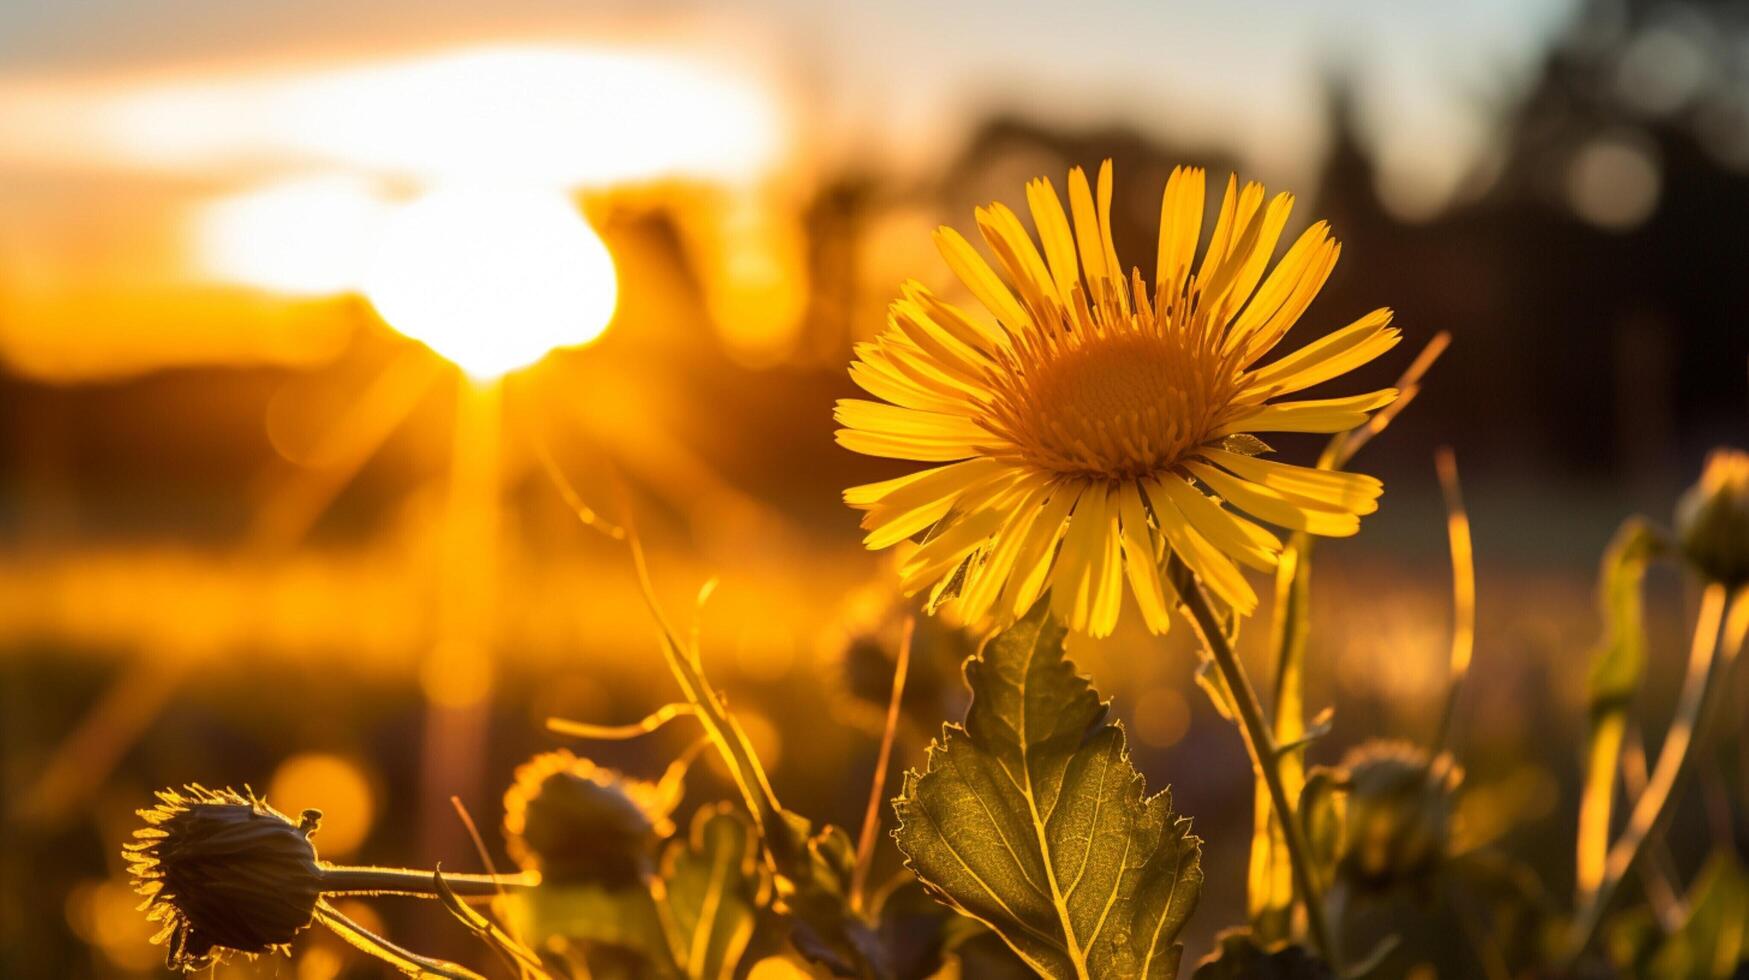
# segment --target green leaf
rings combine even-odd
[[[1611,917],[1601,931],[1601,945],[1610,963],[1620,976],[1648,976],[1652,957],[1659,952],[1664,936],[1655,915],[1649,906],[1639,905]]]
[[[878,934],[894,976],[903,980],[923,980],[936,974],[943,966],[949,946],[957,937],[954,932],[962,923],[980,932],[986,931],[981,925],[956,913],[930,897],[926,889],[914,877],[905,876],[895,879],[874,897]]]
[[[769,897],[770,882],[761,865],[758,839],[748,819],[727,802],[700,809],[693,817],[690,838],[669,843],[661,862],[657,909],[674,961],[689,980],[733,976],[753,936],[756,916]]]
[[[963,915],[932,897],[930,890],[911,874],[895,875],[872,899],[880,942],[892,980],[924,980],[946,976],[974,977],[984,980],[1003,978],[1033,978],[1036,973],[982,922]],[[958,973],[953,973],[950,962],[957,963]]]
[[[1335,975],[1328,965],[1303,946],[1280,943],[1265,947],[1248,929],[1228,929],[1217,935],[1217,949],[1199,963],[1193,975],[1193,980],[1334,980]]]
[[[1741,976],[1743,967],[1749,963],[1749,875],[1730,850],[1720,850],[1706,864],[1691,887],[1686,902],[1689,912],[1685,923],[1666,940],[1652,960],[1648,975],[1657,978],[1722,978]]]
[[[511,893],[506,902],[506,912],[532,947],[547,949],[567,946],[575,948],[585,957],[593,975],[669,977],[677,975],[654,900],[644,884],[612,887],[596,883],[543,885],[527,893]]]
[[[1322,874],[1332,873],[1339,856],[1345,820],[1345,788],[1340,774],[1328,767],[1315,766],[1306,774],[1300,794],[1297,810],[1311,853],[1309,857]]]
[[[439,869],[433,875],[440,902],[447,911],[498,954],[510,969],[526,980],[548,980],[539,956],[491,920],[462,901],[453,891]]]
[[[1223,675],[1216,669],[1212,660],[1205,659],[1195,668],[1193,676],[1196,683],[1204,692],[1221,717],[1236,724],[1238,720],[1236,703]]]
[[[965,937],[950,948],[954,965],[941,974],[948,977],[955,976],[980,980],[1032,980],[1037,974],[994,932],[978,924],[977,931]],[[962,917],[960,921],[970,923],[974,921]],[[957,966],[958,974],[949,972]]]
[[[971,569],[979,557],[978,552],[974,551],[963,559],[949,575],[943,577],[932,589],[924,606],[925,613],[933,616],[944,604],[960,595]]]
[[[810,961],[837,976],[862,977],[889,977],[892,972],[873,923],[850,905],[849,892],[855,861],[854,846],[843,829],[827,824],[817,833],[810,833],[811,824],[798,814],[787,810],[782,813],[791,833],[806,843],[795,873],[782,875],[778,878],[779,911],[786,916],[793,947]]]
[[[636,530],[628,529],[627,537],[645,601],[657,623],[665,661],[733,779],[755,827],[766,869],[772,876],[776,898],[770,910],[783,919],[797,952],[837,975],[879,977],[887,974],[874,928],[849,899],[855,849],[842,829],[827,825],[817,832],[809,819],[781,805],[744,729],[729,710],[725,696],[706,678],[696,633],[690,643],[682,641],[662,612],[651,585]]]
[[[1588,679],[1589,702],[1594,712],[1631,697],[1640,684],[1646,660],[1646,642],[1641,587],[1648,564],[1664,547],[1659,535],[1644,519],[1636,517],[1623,523],[1610,542],[1600,568],[1599,597],[1605,624],[1604,636],[1592,657]]]
[[[325,900],[318,900],[314,913],[315,918],[350,945],[388,964],[404,975],[422,980],[485,980],[481,975],[458,964],[423,956],[404,948],[365,928],[346,916]]]
[[[1661,539],[1648,523],[1637,517],[1624,522],[1613,537],[1602,562],[1599,584],[1599,600],[1604,621],[1604,636],[1593,653],[1588,677],[1589,727],[1586,774],[1577,828],[1577,881],[1580,894],[1587,894],[1601,883],[1608,846],[1615,783],[1631,700],[1644,674],[1646,649],[1642,586],[1648,564],[1664,548]]]
[[[1221,448],[1229,452],[1249,456],[1255,456],[1275,452],[1268,444],[1253,434],[1245,433],[1238,433],[1224,437],[1221,442]]]
[[[930,748],[925,773],[907,772],[903,794],[894,802],[900,824],[894,835],[913,873],[940,899],[990,927],[1041,975],[1060,978],[1170,978],[1176,976],[1183,948],[1176,941],[1201,892],[1200,841],[1189,833],[1189,821],[1172,813],[1169,790],[1147,798],[1143,780],[1130,763],[1121,726],[1107,719],[1109,707],[1063,656],[1064,629],[1051,618],[1042,598],[1023,619],[991,640],[964,668],[973,697],[963,726],[950,725]]]

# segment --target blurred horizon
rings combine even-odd
[[[495,5],[382,3],[363,11],[337,2],[287,6],[114,0],[78,8],[28,2],[0,12],[0,77],[82,79],[339,63],[497,43],[586,41],[732,52],[786,83],[815,150],[838,164],[867,158],[902,167],[940,165],[969,119],[1022,107],[1042,122],[1132,126],[1155,138],[1165,135],[1236,155],[1263,179],[1305,181],[1315,175],[1317,150],[1332,134],[1322,131],[1316,81],[1336,67],[1353,82],[1387,173],[1418,213],[1429,214],[1483,149],[1488,103],[1505,97],[1577,8],[1577,0],[1488,1],[1458,8],[1358,0],[1313,8],[1281,0],[1210,5],[1103,0],[1070,13],[1042,5],[896,3],[839,5],[767,0],[724,7],[697,2],[566,4],[527,0]]]

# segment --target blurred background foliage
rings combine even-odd
[[[898,471],[835,448],[828,405],[850,389],[843,367],[906,276],[948,286],[927,234],[1038,176],[1116,158],[1118,251],[1150,269],[1160,186],[1175,163],[1239,170],[1299,195],[1295,223],[1329,218],[1346,254],[1312,315],[1331,325],[1388,303],[1415,347],[1442,328],[1455,337],[1420,398],[1363,461],[1391,490],[1359,539],[1321,548],[1313,588],[1308,704],[1338,708],[1321,762],[1372,736],[1424,739],[1443,693],[1450,585],[1433,449],[1449,443],[1463,462],[1482,589],[1475,664],[1453,741],[1467,770],[1457,832],[1527,860],[1561,896],[1569,886],[1597,556],[1626,513],[1666,517],[1708,447],[1749,435],[1749,4],[1655,0],[1430,5],[1241,3],[1011,10],[1005,5],[626,4],[588,12],[527,0],[486,13],[469,5],[263,6],[116,0],[81,8],[29,1],[0,10],[0,809],[0,971],[12,976],[118,976],[159,970],[115,848],[156,786],[250,784],[283,810],[322,807],[325,858],[471,868],[472,850],[448,803],[452,792],[490,829],[516,764],[553,744],[546,717],[629,723],[670,697],[653,634],[620,547],[581,527],[542,469],[544,456],[610,514],[622,482],[651,543],[658,592],[676,610],[712,575],[722,581],[697,618],[704,652],[790,807],[847,827],[861,819],[902,609],[883,556],[865,554],[839,489]],[[372,223],[441,164],[484,144],[480,165],[549,163],[614,257],[618,308],[601,339],[489,385],[472,381],[380,321],[358,289]],[[1206,838],[1204,899],[1186,937],[1192,964],[1242,915],[1252,782],[1240,743],[1191,684],[1188,638],[1120,634],[1070,648],[1130,727],[1137,764]],[[1690,877],[1716,843],[1748,847],[1749,741],[1742,688],[1728,695],[1732,735],[1669,833],[1671,859]],[[919,632],[895,765],[916,765],[928,737],[965,703],[957,666],[971,641],[931,620]],[[1665,718],[1675,697],[1687,605],[1677,577],[1653,575],[1645,717]],[[433,955],[472,956],[470,940],[432,911],[383,903],[346,911]],[[604,765],[653,778],[691,735],[671,730],[593,753]],[[374,966],[317,937],[281,975],[374,975]],[[1408,944],[1440,961],[1462,935],[1423,922]],[[406,112],[430,95],[431,111],[375,139],[370,107]],[[720,774],[695,777],[688,806],[726,795]],[[550,73],[516,76],[519,53],[544,52]]]

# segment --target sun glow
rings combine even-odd
[[[132,372],[181,363],[318,363],[334,357],[353,334],[335,299],[366,294],[390,323],[479,375],[492,376],[599,334],[614,308],[615,277],[593,234],[559,198],[624,199],[673,212],[706,308],[732,354],[750,363],[770,364],[794,351],[809,297],[800,194],[784,181],[797,149],[779,79],[743,52],[678,36],[665,40],[515,42],[345,60],[308,59],[105,75],[6,76],[0,86],[0,279],[7,283],[7,329],[0,332],[0,359],[55,377]],[[481,269],[503,270],[505,254],[534,256],[503,293],[515,302],[486,319],[460,296],[480,297]],[[543,203],[494,216],[443,205],[455,187],[500,188]],[[77,209],[39,200],[33,181],[8,182],[17,173],[66,174]],[[426,241],[395,229],[426,220],[444,232]],[[562,268],[577,279],[571,291],[550,280]]]
[[[465,186],[435,190],[392,214],[383,231],[363,289],[380,315],[395,329],[422,342],[478,379],[489,379],[536,362],[552,349],[589,344],[607,328],[617,301],[616,270],[608,250],[568,198],[555,191]]]
[[[200,210],[192,232],[199,262],[207,273],[224,281],[251,286],[286,295],[307,296],[333,295],[357,290],[373,242],[380,234],[393,205],[381,199],[367,181],[339,174],[289,179],[219,199]]]
[[[185,174],[239,176],[289,163],[428,182],[485,179],[558,186],[597,185],[662,176],[741,180],[763,172],[779,153],[783,125],[773,96],[735,66],[696,53],[554,44],[507,44],[348,65],[292,67],[175,79],[128,79],[83,83],[28,79],[0,84],[0,163],[87,168],[125,167]]]

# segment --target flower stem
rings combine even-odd
[[[324,899],[318,903],[315,911],[316,919],[342,939],[356,948],[393,966],[401,973],[444,980],[485,980],[482,976],[460,965],[426,957],[411,951],[366,928],[342,913]]]
[[[419,870],[377,867],[324,867],[322,871],[322,893],[333,895],[396,895],[437,898],[439,894],[433,873]],[[442,880],[456,895],[464,897],[494,897],[503,889],[531,888],[539,883],[539,876],[529,874],[505,875],[453,874],[445,872]]]
[[[1267,786],[1278,822],[1282,826],[1294,879],[1301,896],[1311,939],[1333,974],[1340,976],[1339,951],[1325,912],[1311,864],[1310,850],[1293,801],[1289,800],[1279,767],[1281,755],[1252,683],[1238,659],[1199,582],[1185,580],[1179,593],[1195,628],[1229,688],[1240,722],[1240,729],[1256,769]]]
[[[1624,831],[1608,852],[1603,877],[1596,889],[1582,898],[1560,974],[1567,973],[1592,942],[1619,885],[1638,863],[1647,842],[1668,817],[1670,804],[1690,768],[1694,755],[1690,750],[1694,744],[1717,678],[1723,671],[1715,668],[1715,657],[1727,595],[1724,585],[1710,583],[1703,593],[1693,635],[1687,674],[1674,718],[1662,745],[1652,776],[1637,801]],[[1726,657],[1734,656],[1734,649],[1727,649]]]
[[[884,800],[887,775],[899,721],[916,621],[913,615],[905,620],[899,644],[886,721],[858,843],[850,893],[852,906],[860,910],[865,902],[866,887],[880,825],[880,807]]]

